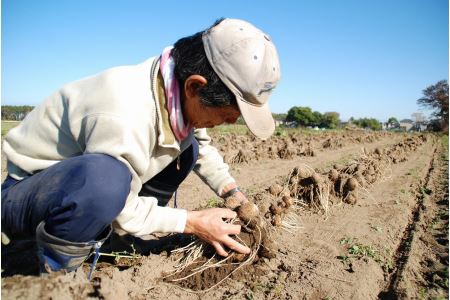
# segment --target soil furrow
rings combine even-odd
[[[416,197],[417,204],[410,215],[412,215],[411,220],[405,230],[399,246],[396,251],[394,261],[395,268],[393,273],[389,277],[389,282],[387,285],[387,289],[378,294],[380,299],[398,299],[397,294],[399,282],[402,278],[405,267],[408,261],[412,242],[415,234],[417,230],[417,226],[424,208],[423,202],[429,187],[429,183],[434,169],[434,163],[437,153],[437,148],[435,148],[431,159],[426,177],[424,179],[424,184],[418,184],[419,193]]]

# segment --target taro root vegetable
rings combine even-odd
[[[356,172],[363,172],[365,169],[364,165],[359,163],[359,165],[358,163],[355,169]]]
[[[282,191],[279,196],[283,198],[286,197],[290,197],[290,193],[289,189],[286,189]]]
[[[277,202],[277,206],[278,206],[284,210],[287,206],[285,202],[281,200]]]
[[[359,173],[357,173],[354,178],[358,181],[359,185],[363,187],[365,184],[365,180],[363,175]]]
[[[261,245],[259,252],[259,255],[262,257],[270,259],[275,258],[278,250],[278,245],[273,241],[266,239],[265,239]]]
[[[333,170],[330,170],[329,175],[329,177],[332,182],[336,182],[339,176],[339,172],[335,169],[331,169]]]
[[[290,196],[283,196],[282,199],[285,204],[287,208],[291,207],[294,203],[293,197],[292,199]]]
[[[274,184],[270,186],[269,189],[270,194],[275,195],[273,196],[278,196],[281,192],[283,189],[281,185],[277,184]]]
[[[356,189],[358,185],[358,183],[357,179],[353,178],[350,178],[348,179],[346,184],[349,191],[352,191]]]
[[[235,253],[234,258],[235,261],[237,262],[241,262],[245,260],[246,256],[246,254],[239,253]]]
[[[311,177],[313,182],[315,183],[313,184],[319,185],[321,184],[323,180],[320,174],[316,173],[314,173]]]
[[[305,168],[302,168],[298,167],[298,174],[299,178],[308,178],[310,176],[310,172]]]
[[[238,216],[242,221],[247,222],[248,222],[255,218],[259,215],[259,210],[257,206],[253,203],[249,201],[241,205],[238,210]]]
[[[266,214],[269,210],[270,206],[270,203],[268,202],[263,202],[259,205],[259,209],[262,214]]]
[[[281,226],[282,222],[281,216],[277,214],[278,215],[274,215],[274,216],[271,223],[272,223],[273,226]]]
[[[241,204],[240,200],[232,196],[229,196],[225,201],[225,207],[230,208],[228,209],[234,210],[240,206]]]
[[[282,208],[275,204],[272,204],[270,207],[270,212],[271,210],[272,214],[276,215],[280,215],[282,212]]]
[[[346,198],[345,201],[346,203],[351,204],[356,204],[357,200],[357,199],[354,193],[349,193]]]

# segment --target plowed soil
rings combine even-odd
[[[373,176],[359,188],[355,204],[347,204],[339,193],[331,197],[327,215],[313,208],[307,199],[298,199],[295,210],[300,228],[295,231],[276,228],[270,236],[278,245],[275,258],[260,258],[216,286],[218,278],[223,279],[226,268],[199,276],[198,284],[194,281],[178,284],[162,279],[176,266],[178,257],[169,251],[192,241],[189,237],[179,235],[151,237],[145,240],[128,237],[126,241],[115,239],[114,251],[127,250],[126,257],[102,257],[94,272],[92,282],[85,279],[91,264],[87,262],[75,273],[54,273],[45,278],[37,276],[37,263],[33,241],[14,241],[2,249],[2,298],[7,299],[266,299],[448,299],[448,156],[438,136],[356,132],[338,132],[310,136],[296,135],[273,138],[263,144],[247,136],[213,136],[214,143],[230,164],[230,171],[250,199],[255,199],[275,183],[285,186],[294,167],[305,164],[320,174],[327,174],[334,166],[343,171],[358,162],[380,159],[384,161],[379,170],[383,176]],[[177,203],[179,208],[196,209],[217,202],[217,196],[192,173],[179,189]],[[135,249],[127,247],[131,242]]]

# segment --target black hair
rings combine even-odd
[[[179,87],[183,87],[186,79],[192,75],[201,75],[207,80],[207,84],[206,84],[200,88],[199,93],[200,99],[202,103],[209,106],[220,107],[231,105],[237,105],[236,99],[234,95],[220,79],[211,66],[206,55],[202,39],[203,33],[211,29],[224,20],[223,18],[218,20],[210,27],[204,31],[199,32],[193,35],[179,39],[174,45],[171,53],[175,63],[174,73],[181,86]]]

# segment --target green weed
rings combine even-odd
[[[425,287],[420,287],[418,293],[419,291],[419,295],[420,299],[426,299],[427,293],[428,295],[427,290],[427,288]]]
[[[368,259],[371,259],[378,263],[382,269],[386,272],[393,269],[393,262],[391,258],[390,251],[388,248],[384,248],[384,251],[381,251],[370,245],[365,245],[358,242],[356,238],[347,237],[340,240],[340,244],[346,246],[347,250],[347,255],[337,257],[344,265],[348,265],[352,260],[356,260],[363,259],[364,261],[368,261]]]
[[[426,195],[430,195],[432,192],[433,191],[424,186],[422,186],[421,188],[420,186],[420,191],[423,196]]]
[[[347,237],[340,240],[340,242],[341,245],[347,244],[351,244],[352,243],[354,239],[350,237]]]
[[[253,300],[254,298],[253,292],[250,290],[249,289],[245,295],[245,299],[248,300]]]
[[[224,202],[224,200],[220,198],[210,198],[207,202],[207,203],[204,208],[214,208],[223,206]]]
[[[340,256],[342,255],[336,257],[341,261],[341,262],[344,266],[348,266],[350,262],[350,260],[348,256],[346,255],[344,255]]]

